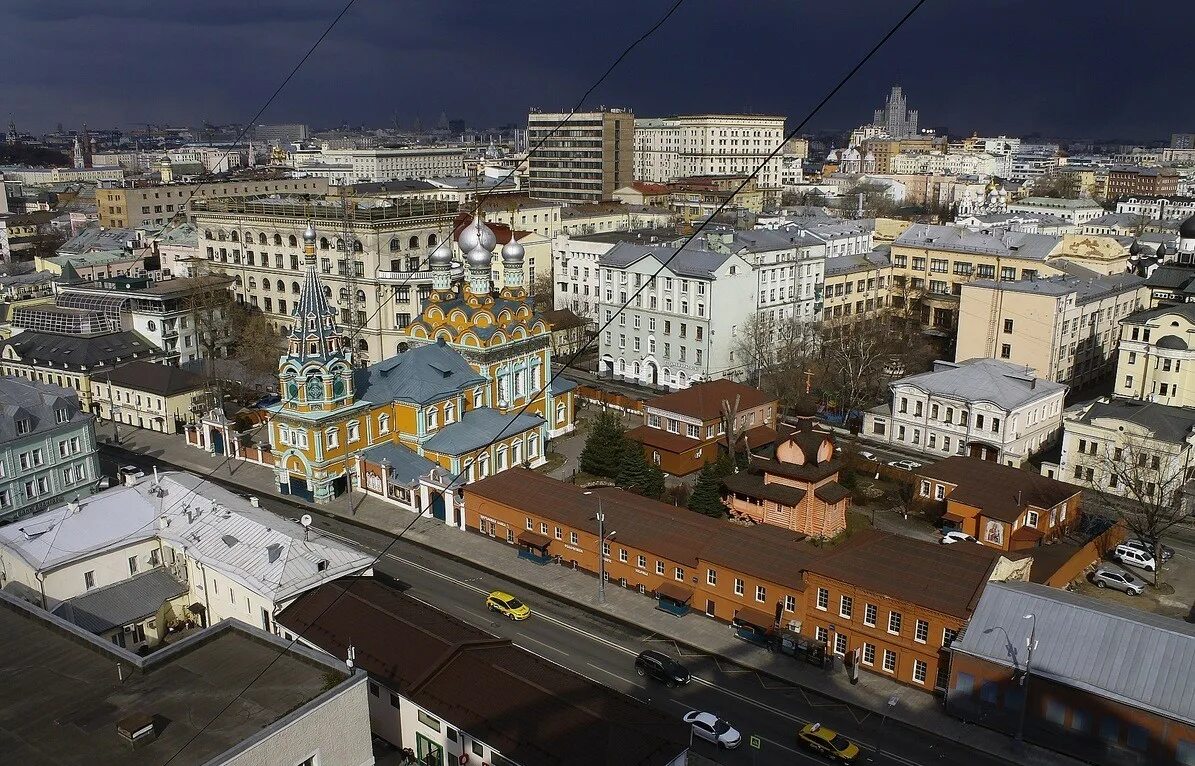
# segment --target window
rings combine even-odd
[[[853,611],[853,598],[845,595],[840,597],[840,616],[849,619],[852,617]]]
[[[677,581],[683,582],[685,577],[684,569],[677,567],[679,568],[675,568],[674,575],[674,579]]]
[[[921,619],[917,619],[915,625],[915,641],[922,643],[926,643],[928,639],[929,624],[928,621]]]
[[[877,606],[869,603],[865,605],[864,625],[871,627],[875,627],[877,619]]]
[[[842,633],[836,633],[835,640],[834,652],[839,655],[845,655],[848,648],[848,636]]]
[[[920,484],[920,495],[924,497],[929,497],[931,493],[931,483],[926,480],[922,480]]]
[[[136,575],[138,570],[137,560],[137,556],[130,556],[128,559],[128,563],[130,575]]]
[[[570,534],[570,543],[573,545],[577,545],[579,540],[577,532],[573,531]]]
[[[1044,716],[1046,720],[1059,726],[1065,725],[1066,713],[1066,706],[1057,700],[1047,698],[1045,706]]]
[[[869,666],[873,666],[875,661],[876,647],[869,643],[864,643],[862,654],[862,663]]]
[[[623,563],[627,563],[629,559],[629,554],[625,548],[620,548],[619,555],[619,560]]]
[[[784,610],[788,612],[794,612],[796,605],[796,598],[792,595],[785,595],[784,602]]]
[[[544,535],[548,534],[549,528],[549,524],[542,522],[540,524],[540,533]]]
[[[656,574],[661,576],[665,574],[665,564],[661,561],[657,559],[656,566]]]
[[[766,601],[766,590],[765,586],[761,585],[757,585],[755,595],[755,600],[762,603]]]
[[[1037,527],[1039,520],[1039,516],[1038,512],[1030,510],[1026,514],[1026,526],[1033,527]]]
[[[717,574],[716,570],[711,569],[707,569],[707,584],[713,586],[717,586]]]
[[[912,677],[915,682],[921,684],[925,684],[928,668],[928,666],[926,662],[917,658],[913,663],[913,668]]]
[[[94,571],[88,571],[84,573],[85,589],[90,589],[95,587],[95,575]]]
[[[828,609],[829,597],[828,589],[824,588],[818,588],[817,595],[817,608],[824,611],[824,610]]]
[[[359,423],[355,421],[347,424],[347,436],[349,443],[359,441]]]
[[[959,672],[956,677],[954,690],[961,694],[972,695],[974,688],[974,677],[970,674]]]
[[[1003,322],[1003,332],[1006,334],[1012,334],[1013,330],[1014,323],[1012,319],[1005,319]]]
[[[884,649],[882,668],[885,672],[894,673],[896,669],[897,659],[896,653],[890,650]]]
[[[945,627],[943,631],[942,646],[945,648],[949,648],[957,636],[957,631]]]
[[[828,643],[828,637],[829,639],[828,631],[825,627],[817,626],[815,632],[816,640],[822,643]]]
[[[637,558],[637,567],[640,569],[646,569],[647,560],[645,555],[640,554]]]
[[[1011,356],[1011,348],[1010,344],[1001,344],[1001,350],[1000,357],[1003,359],[1009,359]]]
[[[554,533],[555,539],[559,540],[563,540],[563,530],[559,526],[555,526]]]
[[[890,611],[887,631],[890,633],[899,635],[901,630],[902,616],[900,612]]]
[[[742,596],[744,593],[744,583],[742,579],[736,578],[734,581],[734,591],[735,595]]]
[[[602,553],[603,557],[607,557],[610,555],[611,547],[609,542],[602,542]]]

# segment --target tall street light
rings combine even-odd
[[[601,496],[597,495],[598,510],[594,518],[598,523],[598,535],[599,539],[598,552],[599,575],[598,586],[598,603],[605,604],[605,548],[607,541],[615,536],[617,532],[613,531],[607,534],[604,530],[605,517],[602,508]],[[595,495],[593,491],[585,491],[584,495]]]
[[[1026,641],[1027,647],[1027,653],[1025,671],[1020,680],[1020,684],[1023,690],[1021,707],[1015,739],[1019,743],[1023,741],[1024,728],[1025,724],[1027,709],[1029,703],[1027,682],[1031,671],[1032,656],[1037,645],[1036,634],[1036,617],[1034,613],[1024,614],[1023,618],[1031,621],[1030,633]]]

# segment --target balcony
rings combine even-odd
[[[387,283],[405,283],[409,284],[413,282],[431,282],[433,278],[433,272],[429,270],[411,271],[386,271],[380,270],[375,273],[375,278],[378,282]]]

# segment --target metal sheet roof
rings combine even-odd
[[[1023,615],[1035,614],[1037,644],[1030,672],[1120,703],[1195,724],[1195,625],[1030,582],[988,583],[963,636],[951,648],[1008,667],[1023,668],[1031,623]]]
[[[159,567],[114,584],[98,588],[64,602],[54,609],[54,614],[75,624],[93,633],[100,633],[137,622],[154,615],[164,602],[188,592],[188,586],[178,580],[163,568]]]
[[[444,427],[423,444],[425,450],[450,455],[459,455],[485,446],[491,442],[537,428],[544,423],[543,419],[535,415],[523,414],[516,415],[506,414],[491,408],[478,408],[467,411],[457,422]]]
[[[460,353],[441,342],[414,347],[405,352],[378,362],[357,373],[356,391],[358,399],[377,402],[405,401],[420,404],[427,404],[461,392],[470,387],[485,384],[487,379],[475,371]]]

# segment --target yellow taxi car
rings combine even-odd
[[[855,761],[861,751],[856,744],[834,731],[817,723],[811,723],[804,726],[798,734],[798,744],[814,752],[845,762]]]
[[[522,620],[528,618],[531,613],[530,608],[512,595],[501,591],[495,591],[490,593],[486,600],[486,605],[489,610],[497,612],[513,620]]]

